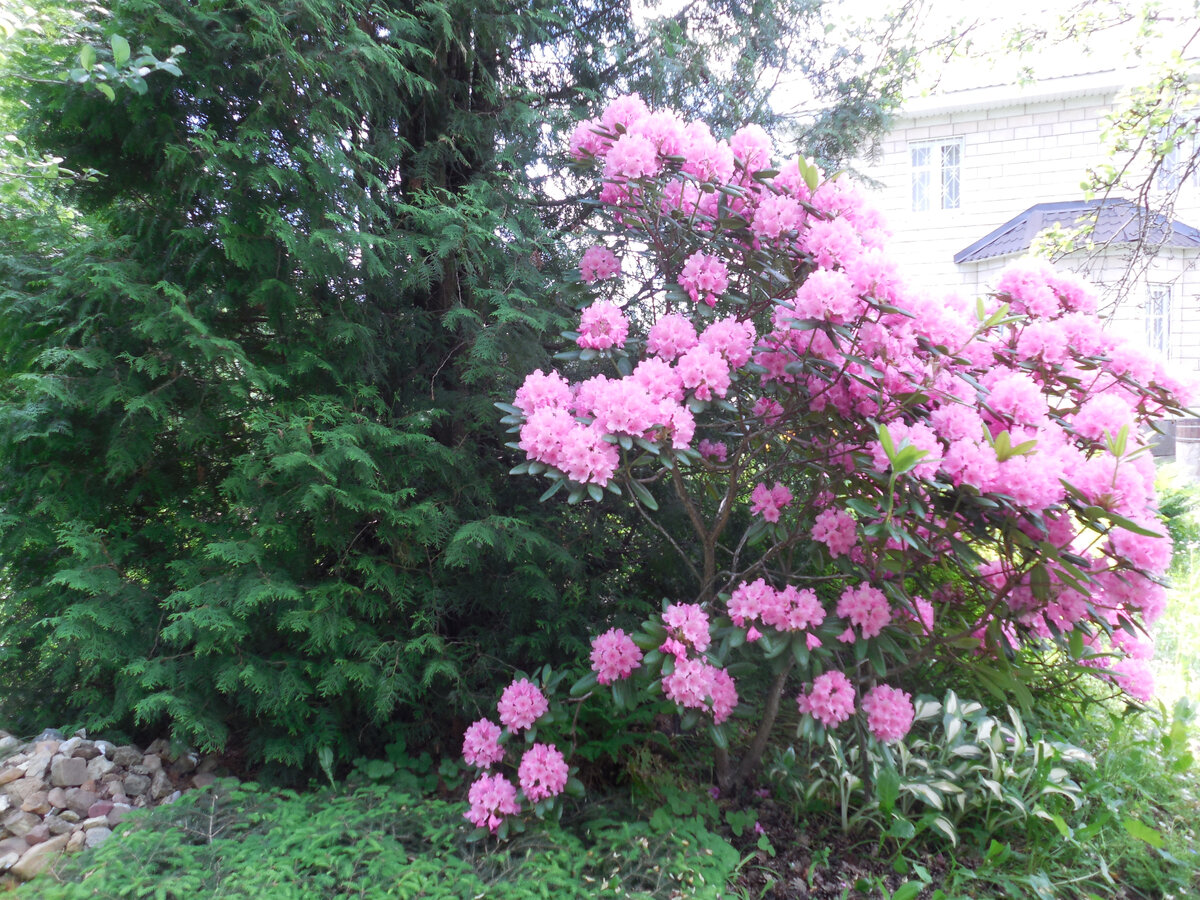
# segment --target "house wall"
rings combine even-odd
[[[1113,73],[1039,84],[1023,91],[1019,88],[970,90],[912,103],[869,158],[857,162],[855,168],[878,185],[867,191],[893,231],[891,250],[911,284],[938,294],[954,291],[973,295],[987,291],[1013,256],[963,265],[955,265],[952,256],[1036,203],[1080,199],[1089,167],[1108,162],[1101,137],[1106,118],[1119,98],[1121,87]],[[1195,271],[1196,251],[1162,250],[1150,271],[1141,276],[1126,300],[1113,312],[1113,326],[1137,338],[1145,334],[1144,311],[1147,281],[1173,283],[1170,356],[1186,371],[1200,371],[1200,273]],[[960,208],[913,212],[911,149],[913,143],[959,137],[962,142]],[[1100,286],[1122,278],[1127,251],[1116,249],[1098,261],[1075,253],[1059,264],[1083,273]],[[1175,209],[1176,220],[1200,228],[1200,190],[1194,180],[1181,190]]]

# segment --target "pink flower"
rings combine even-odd
[[[750,358],[756,338],[756,330],[750,321],[740,321],[731,316],[716,320],[706,328],[699,338],[700,346],[719,354],[728,364],[730,368],[738,368],[746,364]]]
[[[841,510],[828,509],[818,515],[811,533],[814,540],[825,543],[832,557],[836,558],[849,552],[857,544],[857,531],[855,519]]]
[[[727,458],[727,445],[723,442],[712,442],[702,438],[698,445],[698,450],[703,457],[714,459],[719,462],[725,462]]]
[[[688,351],[678,360],[677,367],[683,386],[693,391],[695,398],[706,401],[712,400],[714,396],[725,397],[731,382],[728,363],[721,355],[701,345]]]
[[[621,309],[613,303],[602,301],[592,304],[582,312],[580,324],[580,335],[577,339],[578,347],[594,349],[605,349],[624,344],[628,333],[629,324]]]
[[[712,307],[727,288],[729,283],[727,267],[719,258],[697,251],[687,258],[677,282],[686,290],[693,302],[703,302]]]
[[[516,798],[516,788],[502,775],[496,774],[491,776],[483,775],[472,784],[468,797],[470,807],[465,817],[477,827],[486,827],[493,833],[498,829],[503,820],[503,815],[515,815],[521,811]]]
[[[864,582],[856,588],[845,588],[839,600],[836,609],[838,616],[849,619],[852,624],[860,627],[864,638],[876,637],[891,620],[890,606],[883,592]]]
[[[694,327],[688,319],[678,313],[661,316],[650,329],[647,336],[646,350],[650,353],[670,361],[698,345],[699,340]]]
[[[518,771],[518,781],[528,801],[535,802],[560,794],[565,787],[569,774],[569,769],[562,754],[554,745],[534,743],[523,755]]]
[[[854,711],[855,693],[853,686],[845,674],[839,671],[829,671],[815,678],[807,695],[802,692],[797,699],[798,707],[801,714],[809,714],[827,727],[835,727],[850,718]]]
[[[569,406],[571,399],[570,385],[556,372],[544,373],[539,369],[528,375],[514,400],[514,405],[527,415],[539,408],[565,408]]]
[[[698,652],[704,652],[710,644],[709,621],[708,616],[698,604],[670,604],[663,615],[663,621],[671,635],[684,641]]]
[[[593,638],[591,656],[592,669],[597,673],[597,682],[602,685],[607,685],[616,680],[622,680],[629,677],[633,670],[640,667],[643,654],[634,642],[623,630],[614,628]]]
[[[715,668],[700,659],[676,658],[674,672],[663,677],[662,683],[664,692],[669,699],[686,708],[707,709],[707,699],[712,693]]]
[[[548,701],[539,688],[526,679],[512,682],[504,691],[498,705],[499,716],[502,723],[514,733],[532,726],[549,708]]]
[[[714,669],[712,680],[711,694],[712,698],[712,711],[715,724],[720,724],[727,719],[739,701],[734,680],[724,669]]]
[[[780,511],[792,501],[792,495],[789,489],[781,483],[777,483],[769,489],[765,484],[759,483],[751,493],[752,506],[751,513],[757,515],[762,515],[767,522],[778,522],[780,518]]]
[[[613,251],[602,245],[594,245],[585,251],[580,262],[581,277],[584,282],[589,284],[612,277],[620,272],[620,262]]]
[[[889,743],[901,740],[910,730],[915,713],[910,694],[899,689],[884,685],[877,685],[862,699],[862,708],[867,716],[869,730],[881,742]]]
[[[469,726],[465,733],[462,753],[467,764],[486,770],[502,760],[506,752],[499,742],[502,730],[488,719],[480,719]]]

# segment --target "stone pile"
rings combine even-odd
[[[82,730],[67,738],[51,728],[31,742],[22,742],[0,730],[0,874],[26,881],[64,853],[100,845],[130,810],[174,801],[183,789],[206,786],[214,782],[214,761],[200,762],[194,753],[173,754],[166,741],[157,740],[144,750],[133,745],[119,746],[103,740],[90,741]]]

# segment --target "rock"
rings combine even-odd
[[[74,752],[81,742],[82,739],[76,736],[74,736],[64,741],[59,747],[57,752],[65,756],[73,756]]]
[[[146,793],[149,788],[151,783],[151,779],[145,775],[137,774],[130,774],[124,780],[124,788],[127,795],[137,798]]]
[[[114,763],[102,755],[98,755],[88,761],[86,769],[89,780],[99,781],[106,775],[113,771],[116,767]]]
[[[21,838],[8,838],[0,841],[0,871],[5,871],[18,861],[28,850],[28,844]]]
[[[53,755],[58,752],[62,742],[58,740],[42,740],[40,739],[34,742],[34,749],[35,753]]]
[[[112,761],[118,766],[128,768],[134,766],[141,765],[144,755],[141,750],[134,746],[126,746],[122,747],[117,747],[113,752],[111,756]]]
[[[54,787],[47,793],[47,800],[53,808],[62,809],[67,807],[67,792],[61,787]]]
[[[86,835],[82,830],[72,832],[66,848],[67,852],[78,852],[84,848],[86,840]]]
[[[182,792],[179,790],[175,790],[161,801],[164,804],[171,804],[177,801],[182,796]]]
[[[160,800],[172,791],[173,786],[169,777],[163,769],[156,770],[151,778],[149,789],[150,796],[155,800]]]
[[[90,830],[102,825],[108,827],[107,817],[103,816],[99,816],[97,817],[91,817],[83,820],[80,827],[85,831]]]
[[[69,835],[63,834],[54,837],[29,849],[9,871],[18,878],[24,880],[29,880],[53,864],[66,849],[69,839]]]
[[[30,794],[24,801],[21,806],[22,811],[36,814],[42,816],[51,812],[51,806],[47,799],[48,793],[44,791],[38,791]]]
[[[159,738],[152,742],[148,747],[146,751],[147,754],[162,755],[169,751],[169,742],[163,738]]]
[[[110,742],[102,740],[97,740],[94,745],[101,753],[105,757],[110,760],[115,752],[115,746]]]
[[[26,798],[32,794],[45,790],[47,785],[40,777],[32,777],[28,776],[12,782],[6,788],[7,793],[13,800],[16,806],[24,802]]]
[[[147,769],[150,774],[163,768],[162,760],[160,756],[152,753],[144,756],[141,764]]]
[[[7,793],[0,793],[0,814],[7,812],[12,806],[12,801]]]
[[[74,823],[67,821],[56,815],[51,815],[46,817],[44,824],[50,834],[55,835],[67,834],[74,830]]]
[[[101,826],[90,829],[84,832],[85,838],[85,843],[88,848],[96,847],[112,835],[111,829]]]
[[[60,819],[73,824],[79,822],[82,818],[79,813],[69,809],[64,809],[57,814]]]
[[[114,827],[126,818],[131,810],[131,806],[125,803],[114,804],[113,808],[106,816],[109,825]]]
[[[110,811],[114,808],[114,803],[107,800],[98,800],[89,807],[87,811],[88,818],[92,818],[100,816],[107,816]]]
[[[47,728],[36,737],[35,742],[52,741],[57,741],[61,742],[64,738],[64,734],[59,730],[52,728]]]
[[[93,759],[101,755],[101,751],[93,741],[81,740],[78,745],[73,751],[72,756],[87,760]]]
[[[152,774],[150,769],[139,762],[138,764],[127,767],[127,773],[145,776],[149,776]]]
[[[209,757],[200,762],[198,767],[198,771],[205,774],[214,772],[218,767],[218,760],[214,757]]]
[[[193,753],[186,753],[174,761],[171,767],[173,771],[178,774],[187,774],[195,770],[198,764],[198,757]]]
[[[55,758],[51,765],[51,783],[58,786],[79,786],[87,779],[87,761],[80,759],[59,756]]]
[[[15,751],[17,747],[21,746],[21,741],[13,736],[6,733],[0,737],[0,755]]]
[[[53,757],[53,752],[39,752],[30,757],[22,766],[25,772],[27,777],[43,778],[46,774]]]
[[[23,837],[36,827],[42,824],[41,817],[33,813],[22,811],[5,819],[4,824],[5,829],[14,837]]]
[[[82,815],[86,814],[91,806],[99,799],[95,793],[90,791],[86,791],[81,788],[72,788],[65,791],[66,807],[73,811]]]
[[[31,846],[41,843],[49,839],[50,835],[49,828],[43,823],[41,823],[33,828],[24,836],[27,844]]]
[[[0,786],[10,783],[25,776],[24,770],[17,767],[13,767],[0,770]]]
[[[82,790],[98,794],[100,790],[100,784],[95,779],[87,778],[80,787]]]
[[[74,736],[82,739],[86,739],[87,735],[86,728],[81,728],[74,733]]]
[[[200,789],[210,786],[215,782],[216,778],[212,773],[207,773],[201,772],[192,777],[193,786]]]

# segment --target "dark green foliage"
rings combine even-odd
[[[496,677],[477,657],[511,656],[516,635],[531,635],[513,658],[576,651],[587,628],[575,617],[594,600],[584,565],[559,543],[588,518],[537,507],[535,489],[510,480],[491,401],[513,390],[504,360],[539,358],[532,339],[556,319],[535,304],[542,278],[531,262],[542,227],[506,193],[493,116],[501,38],[479,4],[231,3],[196,5],[133,1],[115,4],[111,26],[153,46],[187,39],[187,67],[181,79],[151,80],[145,96],[123,95],[114,105],[96,92],[36,85],[25,136],[107,177],[72,191],[84,223],[6,222],[2,261],[3,467],[3,664],[14,676],[3,710],[19,731],[33,729],[36,717],[163,728],[210,750],[234,741],[256,757],[298,762],[323,745],[349,749],[392,719],[420,719],[448,693]]]

